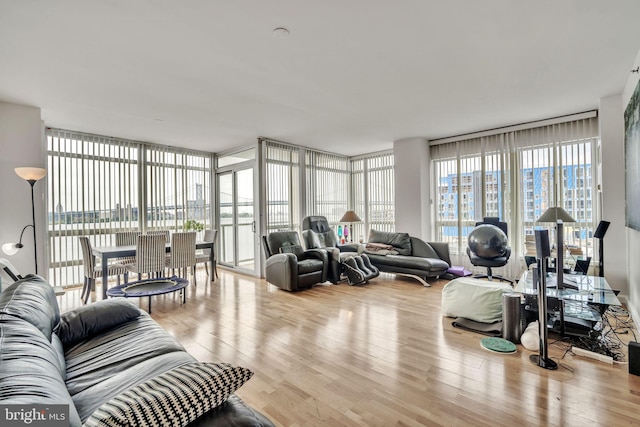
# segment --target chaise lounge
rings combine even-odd
[[[426,242],[416,237],[411,237],[408,233],[388,232],[370,230],[368,241],[364,248],[372,264],[383,272],[398,274],[414,278],[425,286],[430,286],[426,279],[430,278],[436,278],[446,273],[451,265],[448,243],[436,242]]]

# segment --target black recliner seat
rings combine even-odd
[[[346,245],[338,245],[338,240],[334,231],[330,226],[325,216],[306,216],[302,222],[302,233],[305,245],[309,249],[325,249],[329,257],[329,267],[327,280],[334,284],[340,282],[341,270],[341,261],[358,253],[358,244]]]
[[[298,233],[294,231],[283,231],[281,232],[272,232],[267,236],[263,236],[263,244],[266,260],[266,280],[283,290],[294,291],[309,288],[314,284],[326,282],[329,263],[329,258],[326,250],[320,249],[314,249],[304,250],[299,239]]]

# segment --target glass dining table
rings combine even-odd
[[[125,257],[131,257],[136,255],[136,245],[125,245],[123,246],[103,246],[93,247],[92,251],[93,255],[101,260],[102,272],[102,289],[103,299],[107,298],[108,269],[109,259]],[[196,249],[210,249],[210,262],[213,267],[214,263],[214,242],[198,241],[196,243]],[[170,253],[171,249],[170,242],[165,245],[166,253]],[[214,275],[210,274],[211,281],[214,281]]]

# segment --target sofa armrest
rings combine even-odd
[[[357,253],[361,252],[360,249],[361,245],[364,249],[364,244],[354,243],[349,243],[351,244],[346,244],[338,245],[338,248],[340,252],[352,252]]]
[[[451,266],[449,243],[447,242],[428,242],[437,254],[441,260],[447,262]]]

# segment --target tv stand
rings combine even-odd
[[[603,277],[564,274],[564,282],[572,286],[558,289],[555,282],[556,278],[555,274],[548,274],[546,278],[547,314],[547,328],[562,335],[586,336],[593,333],[596,326],[610,305],[620,306],[621,304],[615,293]],[[514,290],[525,295],[525,309],[531,312],[537,312],[537,290],[534,286],[531,271],[525,271]]]

